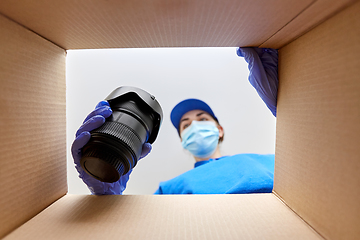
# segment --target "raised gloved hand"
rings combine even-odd
[[[91,131],[99,127],[105,123],[105,118],[111,116],[112,111],[108,102],[106,101],[100,101],[97,105],[94,111],[91,112],[86,118],[81,126],[76,133],[76,138],[73,143],[71,149],[74,160],[75,166],[79,174],[79,176],[88,187],[92,194],[97,195],[107,195],[122,194],[126,187],[127,181],[129,180],[129,176],[132,170],[131,170],[126,174],[120,177],[119,181],[112,183],[108,183],[102,182],[92,177],[85,172],[82,168],[80,164],[81,154],[81,150],[90,139],[90,131]],[[150,152],[152,147],[150,143],[145,143],[143,146],[142,152],[139,160],[144,157]]]
[[[256,90],[258,94],[262,99],[273,114],[276,118],[277,99],[278,85],[278,52],[276,49],[264,48],[249,47],[243,48],[242,47],[237,49],[237,55],[244,58],[248,64],[249,72],[249,80],[251,84]]]

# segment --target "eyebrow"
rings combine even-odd
[[[189,120],[189,118],[185,118],[181,120],[180,119],[180,123],[184,121]]]
[[[205,112],[201,112],[195,115],[198,116],[196,117],[203,115],[201,114],[205,114]],[[189,120],[189,118],[185,118],[181,120],[180,119],[180,123],[184,121]]]

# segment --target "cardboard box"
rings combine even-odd
[[[360,3],[356,1],[321,0],[221,1],[196,0],[192,1],[139,0],[113,1],[58,1],[2,0],[0,4],[0,36],[1,158],[0,238],[13,239],[193,239],[358,239],[360,234],[360,61],[358,55],[360,51]],[[270,194],[167,196],[83,196],[67,194],[66,169],[66,110],[65,61],[67,49],[146,47],[194,47],[198,46],[259,46],[279,49],[279,81],[275,176],[274,191]]]

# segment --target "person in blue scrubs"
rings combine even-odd
[[[231,156],[222,156],[219,149],[219,144],[224,140],[224,131],[213,111],[205,102],[197,99],[186,99],[175,106],[171,113],[171,120],[179,135],[183,147],[193,155],[195,160],[195,168],[165,182],[161,182],[159,187],[155,194],[213,194],[268,193],[272,191],[274,170],[274,154],[267,155],[255,154],[239,154]],[[237,51],[238,56],[243,57],[249,63],[249,81],[272,113],[276,117],[278,78],[278,53],[276,49],[262,48],[245,48],[239,47]],[[88,187],[92,194],[99,195],[120,194],[124,191],[131,171],[121,177],[116,183],[104,183],[89,176],[80,166],[81,149],[90,140],[90,131],[100,127],[112,113],[109,103],[103,100],[96,106],[95,110],[88,115],[83,124],[76,133],[76,137],[71,149],[75,165],[80,177]],[[152,146],[148,143],[144,143],[141,158],[145,157],[150,151]]]
[[[175,106],[171,113],[171,120],[179,135],[183,148],[187,150],[194,156],[195,162],[195,168],[169,180],[161,183],[155,194],[219,194],[254,193],[268,193],[272,192],[273,184],[274,162],[274,155],[246,154],[239,154],[231,156],[222,156],[220,152],[219,145],[224,139],[224,130],[211,108],[203,101],[196,99],[186,99]]]
[[[191,153],[194,157],[195,161],[195,165],[194,169],[188,171],[174,178],[159,184],[159,187],[155,194],[229,194],[252,193],[268,193],[272,192],[273,184],[274,162],[274,155],[248,154],[239,154],[231,156],[222,156],[219,146],[224,139],[224,130],[211,108],[203,101],[196,99],[186,99],[175,106],[170,114],[171,121],[178,133],[181,140],[182,147]],[[105,122],[105,118],[109,117],[113,113],[107,101],[102,101],[96,106],[95,110],[88,115],[83,124],[76,133],[76,138],[72,146],[72,153],[75,165],[80,177],[94,195],[105,195],[122,194],[126,187],[131,171],[121,177],[118,182],[110,183],[104,183],[88,175],[80,166],[81,152],[82,147],[90,140],[90,131],[99,127]],[[147,143],[143,147],[143,152],[141,158],[146,156],[151,151],[151,145]]]

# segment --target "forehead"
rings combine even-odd
[[[206,112],[202,110],[192,110],[188,112],[183,115],[180,120],[181,122],[184,119],[188,118],[190,119],[194,119],[196,118],[198,114],[203,113],[202,116],[205,115],[211,117],[211,115]]]

